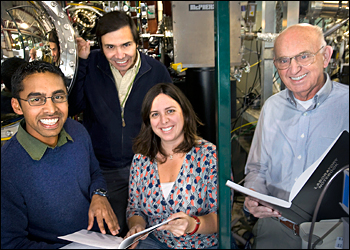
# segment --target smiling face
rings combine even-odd
[[[53,103],[51,98],[47,98],[46,103],[41,106],[30,106],[28,102],[23,100],[18,100],[12,97],[12,106],[15,112],[20,115],[24,115],[26,126],[26,131],[35,138],[48,145],[54,147],[57,143],[58,139],[58,135],[67,119],[68,115],[68,102],[58,103]],[[30,98],[40,97],[41,96],[50,97],[57,94],[68,94],[62,78],[54,73],[46,72],[44,73],[35,73],[28,76],[23,80],[23,85],[24,89],[19,93],[19,97],[26,100]],[[21,102],[19,106],[19,101]]]
[[[314,63],[308,66],[302,66],[297,63],[293,57],[289,68],[282,70],[278,69],[279,76],[288,89],[292,91],[297,99],[304,101],[311,99],[322,87],[326,80],[323,73],[323,69],[327,67],[332,53],[332,48],[329,46],[325,46],[325,48],[320,50],[314,57]],[[320,37],[312,26],[293,26],[280,35],[276,40],[274,50],[275,54],[275,58],[286,57],[292,57],[304,52],[315,53],[324,45]]]
[[[133,37],[131,30],[129,26],[126,26],[115,31],[107,33],[101,37],[103,51],[108,61],[120,72],[123,77],[127,70],[133,66],[136,60],[137,53],[136,52],[136,44]]]
[[[184,119],[182,110],[179,104],[173,99],[167,95],[161,93],[154,99],[152,105],[150,113],[150,122],[153,132],[160,138],[163,145],[172,145],[174,148],[181,143],[184,139],[184,133],[183,129],[184,125]]]
[[[57,50],[59,50],[57,45],[55,45],[57,44],[53,42],[49,42],[50,50],[51,48],[51,53],[53,61],[54,62],[56,63],[58,59],[59,51]]]
[[[31,49],[29,54],[31,59],[34,60],[35,60],[36,56],[36,50],[35,49]]]

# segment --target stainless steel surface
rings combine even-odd
[[[261,93],[261,106],[263,106],[264,102],[272,95],[273,77],[274,68],[273,61],[272,51],[273,47],[273,42],[262,42],[262,50],[261,57],[265,60],[262,60],[261,67],[262,86]],[[264,1],[262,4],[262,33],[275,33],[275,17],[274,13],[275,9],[276,1]]]
[[[174,63],[182,63],[184,67],[192,68],[197,67],[214,67],[214,14],[213,10],[191,11],[189,9],[191,4],[213,4],[213,1],[172,1],[173,28],[174,46]],[[240,2],[230,1],[230,58],[231,65],[239,65],[241,61],[239,53],[240,43],[240,29],[241,31],[240,23],[241,13],[240,6]]]
[[[48,32],[55,31],[58,37],[60,50],[60,58],[59,67],[68,79],[68,90],[69,92],[74,81],[78,61],[77,48],[75,37],[75,33],[66,13],[64,9],[55,1],[1,1],[2,37],[2,60],[15,56],[22,58],[29,61],[29,49],[36,48],[38,54],[41,54],[41,59],[45,61],[52,62],[52,58],[49,47],[48,40]]]
[[[349,1],[309,1],[309,6],[307,16],[310,18],[315,18],[315,19],[319,17],[334,18],[344,19],[348,17],[349,15]]]
[[[299,23],[299,8],[300,4],[299,1],[286,1],[284,2],[283,15],[283,21],[282,23],[283,29],[292,25]]]
[[[328,29],[324,32],[324,37],[326,37],[330,35],[336,31],[344,25],[346,25],[346,24],[349,20],[349,18],[346,19],[334,25]]]
[[[19,128],[20,121],[19,121],[17,122],[16,122],[7,126],[1,127],[1,137],[2,139],[12,137],[18,130],[18,126]]]

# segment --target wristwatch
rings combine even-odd
[[[93,195],[96,194],[102,196],[107,197],[107,191],[105,189],[101,188],[97,189],[93,191]]]

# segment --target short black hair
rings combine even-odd
[[[4,84],[5,84],[6,88],[10,91],[12,90],[11,83],[11,78],[17,69],[23,64],[28,63],[23,59],[15,57],[13,57],[5,60],[1,65],[1,79]]]
[[[42,73],[49,72],[57,75],[61,77],[67,89],[67,82],[63,73],[60,69],[60,68],[53,65],[47,62],[43,61],[34,61],[24,64],[23,64],[17,69],[12,77],[11,81],[12,87],[12,96],[15,98],[19,98],[19,93],[24,90],[23,84],[23,80],[28,76],[37,73]]]
[[[100,18],[97,23],[96,30],[96,34],[99,45],[102,50],[102,48],[101,37],[106,34],[120,29],[126,26],[129,26],[131,30],[133,37],[134,41],[137,45],[139,41],[139,35],[134,20],[128,15],[124,12],[120,11],[114,11],[107,13]]]

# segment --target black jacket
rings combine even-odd
[[[125,104],[124,115],[125,127],[122,126],[121,109],[116,86],[113,75],[110,69],[109,63],[100,49],[91,51],[88,59],[83,59],[79,58],[79,64],[77,77],[69,96],[69,115],[74,115],[83,111],[83,123],[90,135],[96,156],[100,163],[101,169],[106,170],[124,167],[130,165],[134,154],[132,150],[133,139],[138,135],[142,124],[141,109],[143,99],[148,90],[157,83],[171,83],[172,81],[169,73],[164,65],[156,60],[140,52],[141,58],[141,65],[138,73],[135,78],[134,83],[129,96]]]

